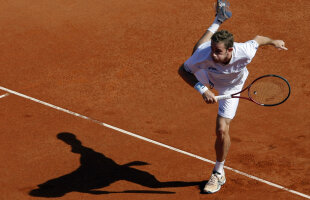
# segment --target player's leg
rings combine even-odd
[[[226,158],[230,145],[230,139],[229,130],[230,124],[232,120],[235,116],[238,106],[239,102],[239,98],[230,98],[232,99],[220,100],[219,103],[218,114],[216,122],[216,138],[215,147],[217,163],[216,164],[218,164],[218,162],[224,162]],[[222,168],[217,169],[217,165],[215,166],[215,170],[222,174]],[[238,89],[240,88],[239,86]]]
[[[216,17],[211,25],[202,36],[198,41],[194,47],[192,54],[193,54],[200,45],[206,42],[210,41],[210,40],[212,36],[219,28],[221,24],[232,16],[232,15],[231,11],[228,10],[229,4],[227,0],[217,0],[216,9]]]
[[[223,117],[219,115],[217,116],[216,127],[216,140],[215,144],[216,158],[216,163],[215,165],[211,176],[204,188],[204,192],[207,193],[214,193],[220,190],[221,186],[226,182],[226,179],[224,169],[224,163],[231,143],[230,140],[229,131],[229,127],[231,120],[231,119]]]
[[[237,107],[238,107],[239,99],[228,99],[224,100],[219,100],[219,107],[218,114],[216,122],[216,139],[215,144],[216,158],[216,162],[211,176],[204,188],[204,193],[214,193],[220,190],[221,186],[226,182],[226,179],[224,169],[224,163],[228,153],[231,144],[230,139],[229,130],[230,124],[236,113]]]
[[[219,115],[217,116],[216,127],[216,140],[215,145],[216,157],[216,161],[219,162],[224,162],[226,158],[231,142],[230,141],[229,131],[229,127],[231,120],[231,119],[223,117]],[[218,167],[220,168],[214,170],[218,172],[221,173],[222,173],[223,169],[222,167]]]

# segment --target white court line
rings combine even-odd
[[[0,90],[6,91],[7,92],[24,98],[41,104],[55,109],[64,112],[93,122],[103,126],[117,131],[134,137],[151,143],[155,144],[159,146],[164,147],[169,149],[195,158],[212,164],[215,164],[215,162],[210,160],[191,153],[184,151],[168,145],[158,142],[142,136],[130,132],[110,125],[91,118],[80,114],[45,102],[31,97],[17,92],[0,86]],[[266,184],[274,187],[294,194],[305,198],[310,199],[310,196],[306,194],[301,193],[271,182],[265,180],[251,175],[240,171],[227,166],[224,166],[225,169],[232,171],[236,173]]]
[[[9,95],[7,92],[6,94],[0,95],[0,99],[5,97]]]

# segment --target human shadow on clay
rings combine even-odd
[[[145,171],[133,168],[132,166],[146,165],[149,164],[141,161],[136,161],[121,165],[117,164],[116,162],[100,153],[82,145],[81,141],[78,140],[75,135],[71,133],[64,132],[58,134],[56,137],[72,147],[72,152],[81,155],[80,160],[80,167],[69,174],[64,175],[50,180],[37,186],[39,187],[29,192],[30,196],[43,197],[59,197],[63,196],[67,193],[75,191],[83,193],[96,194],[123,193],[145,193],[168,194],[174,193],[175,192],[150,190],[127,190],[118,192],[116,191],[103,191],[98,189],[106,187],[117,181],[123,180],[138,184],[150,188],[169,188],[174,187],[199,186],[202,182],[184,182],[178,181],[162,182],[156,179],[155,176]]]

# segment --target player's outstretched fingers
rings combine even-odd
[[[287,49],[284,45],[280,47],[279,46],[279,50],[288,50],[288,47]]]
[[[278,50],[288,50],[285,46],[285,42],[282,40],[276,40],[274,44],[277,49],[278,47]]]

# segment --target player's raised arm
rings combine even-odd
[[[258,46],[268,45],[272,45],[279,49],[280,50],[288,50],[285,46],[285,42],[282,40],[275,40],[268,37],[262,36],[258,36],[260,35],[256,36],[253,40],[254,40],[260,45]]]

